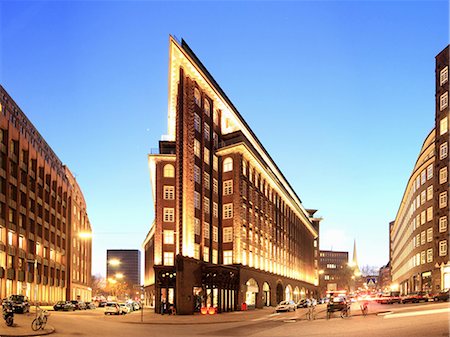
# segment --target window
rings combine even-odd
[[[194,191],[194,206],[196,209],[200,209],[200,194],[198,192]]]
[[[216,150],[219,146],[219,142],[218,135],[216,132],[213,132],[213,141],[214,147]]]
[[[200,220],[198,218],[194,218],[194,234],[196,235],[200,235]]]
[[[428,228],[427,231],[427,242],[432,242],[433,234],[433,228]]]
[[[443,118],[440,122],[440,135],[441,135],[445,134],[448,130],[448,120],[446,116],[445,118]]]
[[[205,148],[204,149],[204,161],[208,166],[210,163],[210,153],[209,149]]]
[[[330,276],[328,275],[324,275],[324,280],[330,280]]]
[[[210,176],[209,174],[205,172],[204,175],[204,187],[209,190],[210,188]]]
[[[218,126],[219,124],[219,112],[218,110],[214,110],[213,115],[213,120],[214,124]]]
[[[164,252],[164,259],[163,264],[167,266],[173,266],[174,264],[174,254],[171,252]]]
[[[174,222],[174,208],[164,208],[163,213],[164,211],[163,221],[166,222]]]
[[[422,231],[420,236],[421,244],[422,245],[426,244],[425,243],[426,236],[425,235],[425,231]]]
[[[209,248],[205,246],[203,250],[203,259],[205,262],[209,262]]]
[[[448,81],[448,66],[447,66],[441,70],[440,73],[440,84],[441,86]]]
[[[421,184],[424,184],[426,181],[426,174],[425,170],[421,172]]]
[[[198,244],[194,244],[194,258],[196,259],[200,259],[200,245]]]
[[[440,150],[440,159],[443,159],[447,157],[448,155],[448,143],[446,142],[442,144],[441,143]]]
[[[439,207],[442,208],[446,207],[447,205],[447,191],[440,193],[439,198]]]
[[[213,217],[218,218],[218,204],[215,202],[213,202]]]
[[[229,203],[230,204],[224,204],[223,207],[223,219],[231,219],[233,216],[233,204]]]
[[[206,123],[204,123],[204,137],[208,142],[210,139],[210,128],[208,124]]]
[[[213,167],[214,171],[218,171],[218,157],[214,155],[213,158]]]
[[[445,232],[447,229],[447,216],[442,216],[444,217],[440,217],[439,222],[439,231],[441,232]]]
[[[164,199],[167,200],[173,200],[174,198],[174,186],[164,186]]]
[[[423,190],[420,195],[421,203],[422,204],[424,204],[426,199],[426,192],[427,191]]]
[[[425,224],[426,220],[426,216],[425,211],[422,211],[421,214],[421,225]]]
[[[225,243],[232,242],[233,240],[233,228],[231,227],[224,227],[223,230],[223,242]]]
[[[422,251],[420,254],[421,264],[424,264],[425,262],[425,251]]]
[[[201,155],[200,150],[201,152],[200,142],[196,139],[194,139],[194,152],[195,156],[199,157],[200,159],[201,157]]]
[[[433,176],[433,166],[432,164],[428,166],[427,169],[427,179],[430,180]]]
[[[200,177],[201,173],[200,172],[200,168],[196,165],[194,165],[194,181],[199,184],[200,184]]]
[[[417,234],[416,237],[416,246],[419,246],[420,244],[420,234]]]
[[[208,116],[210,116],[210,105],[209,100],[205,98],[204,101],[204,113]]]
[[[447,255],[447,240],[444,240],[439,242],[439,256],[443,256]]]
[[[213,226],[213,242],[218,242],[218,228],[217,226]]]
[[[427,210],[427,221],[432,221],[433,217],[433,207],[431,206],[432,207],[428,207]]]
[[[204,198],[204,213],[209,214],[210,212],[210,202],[209,198],[205,197]]]
[[[212,263],[213,263],[217,264],[218,262],[218,253],[217,249],[213,249],[212,252]]]
[[[433,249],[431,248],[427,250],[427,263],[429,263],[433,261]]]
[[[447,167],[443,167],[445,168],[441,168],[439,172],[439,183],[442,184],[447,182],[447,178],[448,174]]]
[[[446,92],[440,96],[440,109],[441,111],[447,107],[448,105],[448,92]]]
[[[228,157],[224,159],[223,166],[223,172],[228,172],[233,170],[233,162],[232,158]]]
[[[245,177],[247,174],[247,164],[246,160],[243,160],[242,163],[242,173]]]
[[[213,192],[216,194],[218,194],[218,180],[214,178],[213,179]]]
[[[224,196],[233,194],[233,180],[226,180],[228,181],[224,181],[223,186],[223,194]]]
[[[174,244],[174,231],[172,230],[164,230],[163,233],[164,240],[164,244]]]
[[[427,200],[431,200],[433,197],[433,187],[432,185],[428,187],[427,190]]]
[[[169,178],[173,178],[175,173],[174,166],[171,164],[166,164],[163,169],[164,173],[163,172],[164,177]]]
[[[195,113],[194,114],[194,129],[199,132],[201,132],[201,128],[200,127],[201,123],[201,119],[199,115]]]
[[[196,105],[200,107],[201,103],[201,96],[200,92],[196,87],[194,90],[194,101]]]
[[[209,239],[210,237],[210,226],[209,224],[205,222],[204,225],[203,235],[205,239]]]
[[[233,260],[233,252],[232,250],[228,250],[223,252],[223,263],[226,264],[231,264],[233,263],[232,258]]]
[[[24,237],[20,235],[19,238],[19,247],[20,249],[24,249]]]
[[[8,231],[8,245],[13,245],[13,233],[12,231]]]

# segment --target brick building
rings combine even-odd
[[[159,145],[159,153],[149,155],[149,164],[155,208],[155,220],[144,243],[145,255],[145,282],[147,297],[154,300],[156,311],[159,312],[161,300],[175,304],[179,313],[191,313],[203,306],[216,306],[219,312],[239,310],[243,302],[250,308],[274,305],[284,299],[296,300],[316,293],[318,282],[318,247],[319,219],[313,217],[315,211],[306,209],[275,163],[235,107],[185,42],[180,43],[170,37],[169,94],[168,135]]]
[[[106,269],[107,275],[107,279],[115,279],[121,282],[126,282],[130,289],[132,289],[141,286],[141,253],[139,250],[129,249],[117,249],[115,250],[107,250],[107,264]],[[116,278],[119,274],[119,279]]]
[[[12,294],[23,294],[28,296],[32,302],[36,300],[42,303],[50,303],[75,296],[85,300],[90,299],[91,255],[91,241],[79,245],[78,234],[81,230],[90,231],[90,224],[87,216],[85,203],[76,181],[66,166],[65,167],[59,159],[18,106],[0,85],[0,294],[2,298]]]
[[[448,178],[449,158],[448,154],[449,140],[448,123],[449,119],[448,94],[449,84],[448,80],[449,48],[448,46],[436,56],[435,85],[436,89],[435,102],[435,127],[426,138],[424,142],[406,188],[394,223],[390,226],[391,250],[391,265],[392,282],[399,285],[399,289],[402,294],[418,291],[436,292],[441,289],[450,288],[449,238],[448,222],[449,210],[448,198],[449,192],[449,182]]]
[[[319,277],[320,296],[324,298],[326,291],[341,290],[345,290],[350,291],[350,283],[353,272],[349,265],[348,252],[320,250],[319,269],[320,279]]]

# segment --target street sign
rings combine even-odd
[[[367,285],[370,286],[375,286],[376,282],[376,278],[372,278],[371,277],[367,278]]]

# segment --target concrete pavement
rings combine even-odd
[[[55,330],[51,323],[51,316],[49,317],[49,321],[46,325],[44,330],[33,331],[31,328],[31,324],[35,317],[35,313],[29,313],[25,314],[14,314],[14,324],[12,327],[8,327],[2,317],[0,317],[0,337],[7,336],[37,336],[52,334]]]

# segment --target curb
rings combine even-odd
[[[210,322],[198,322],[194,321],[190,322],[123,322],[121,323],[128,324],[136,324],[157,325],[199,325],[218,324],[235,323],[240,322],[244,322],[241,320],[233,320],[231,321],[222,321],[216,322],[218,321]],[[0,337],[4,337],[2,336],[0,335]]]
[[[25,337],[42,336],[49,335],[55,332],[55,328],[53,327],[49,327],[47,330],[47,328],[43,331],[33,331],[32,333],[14,334],[0,334],[0,337]]]

